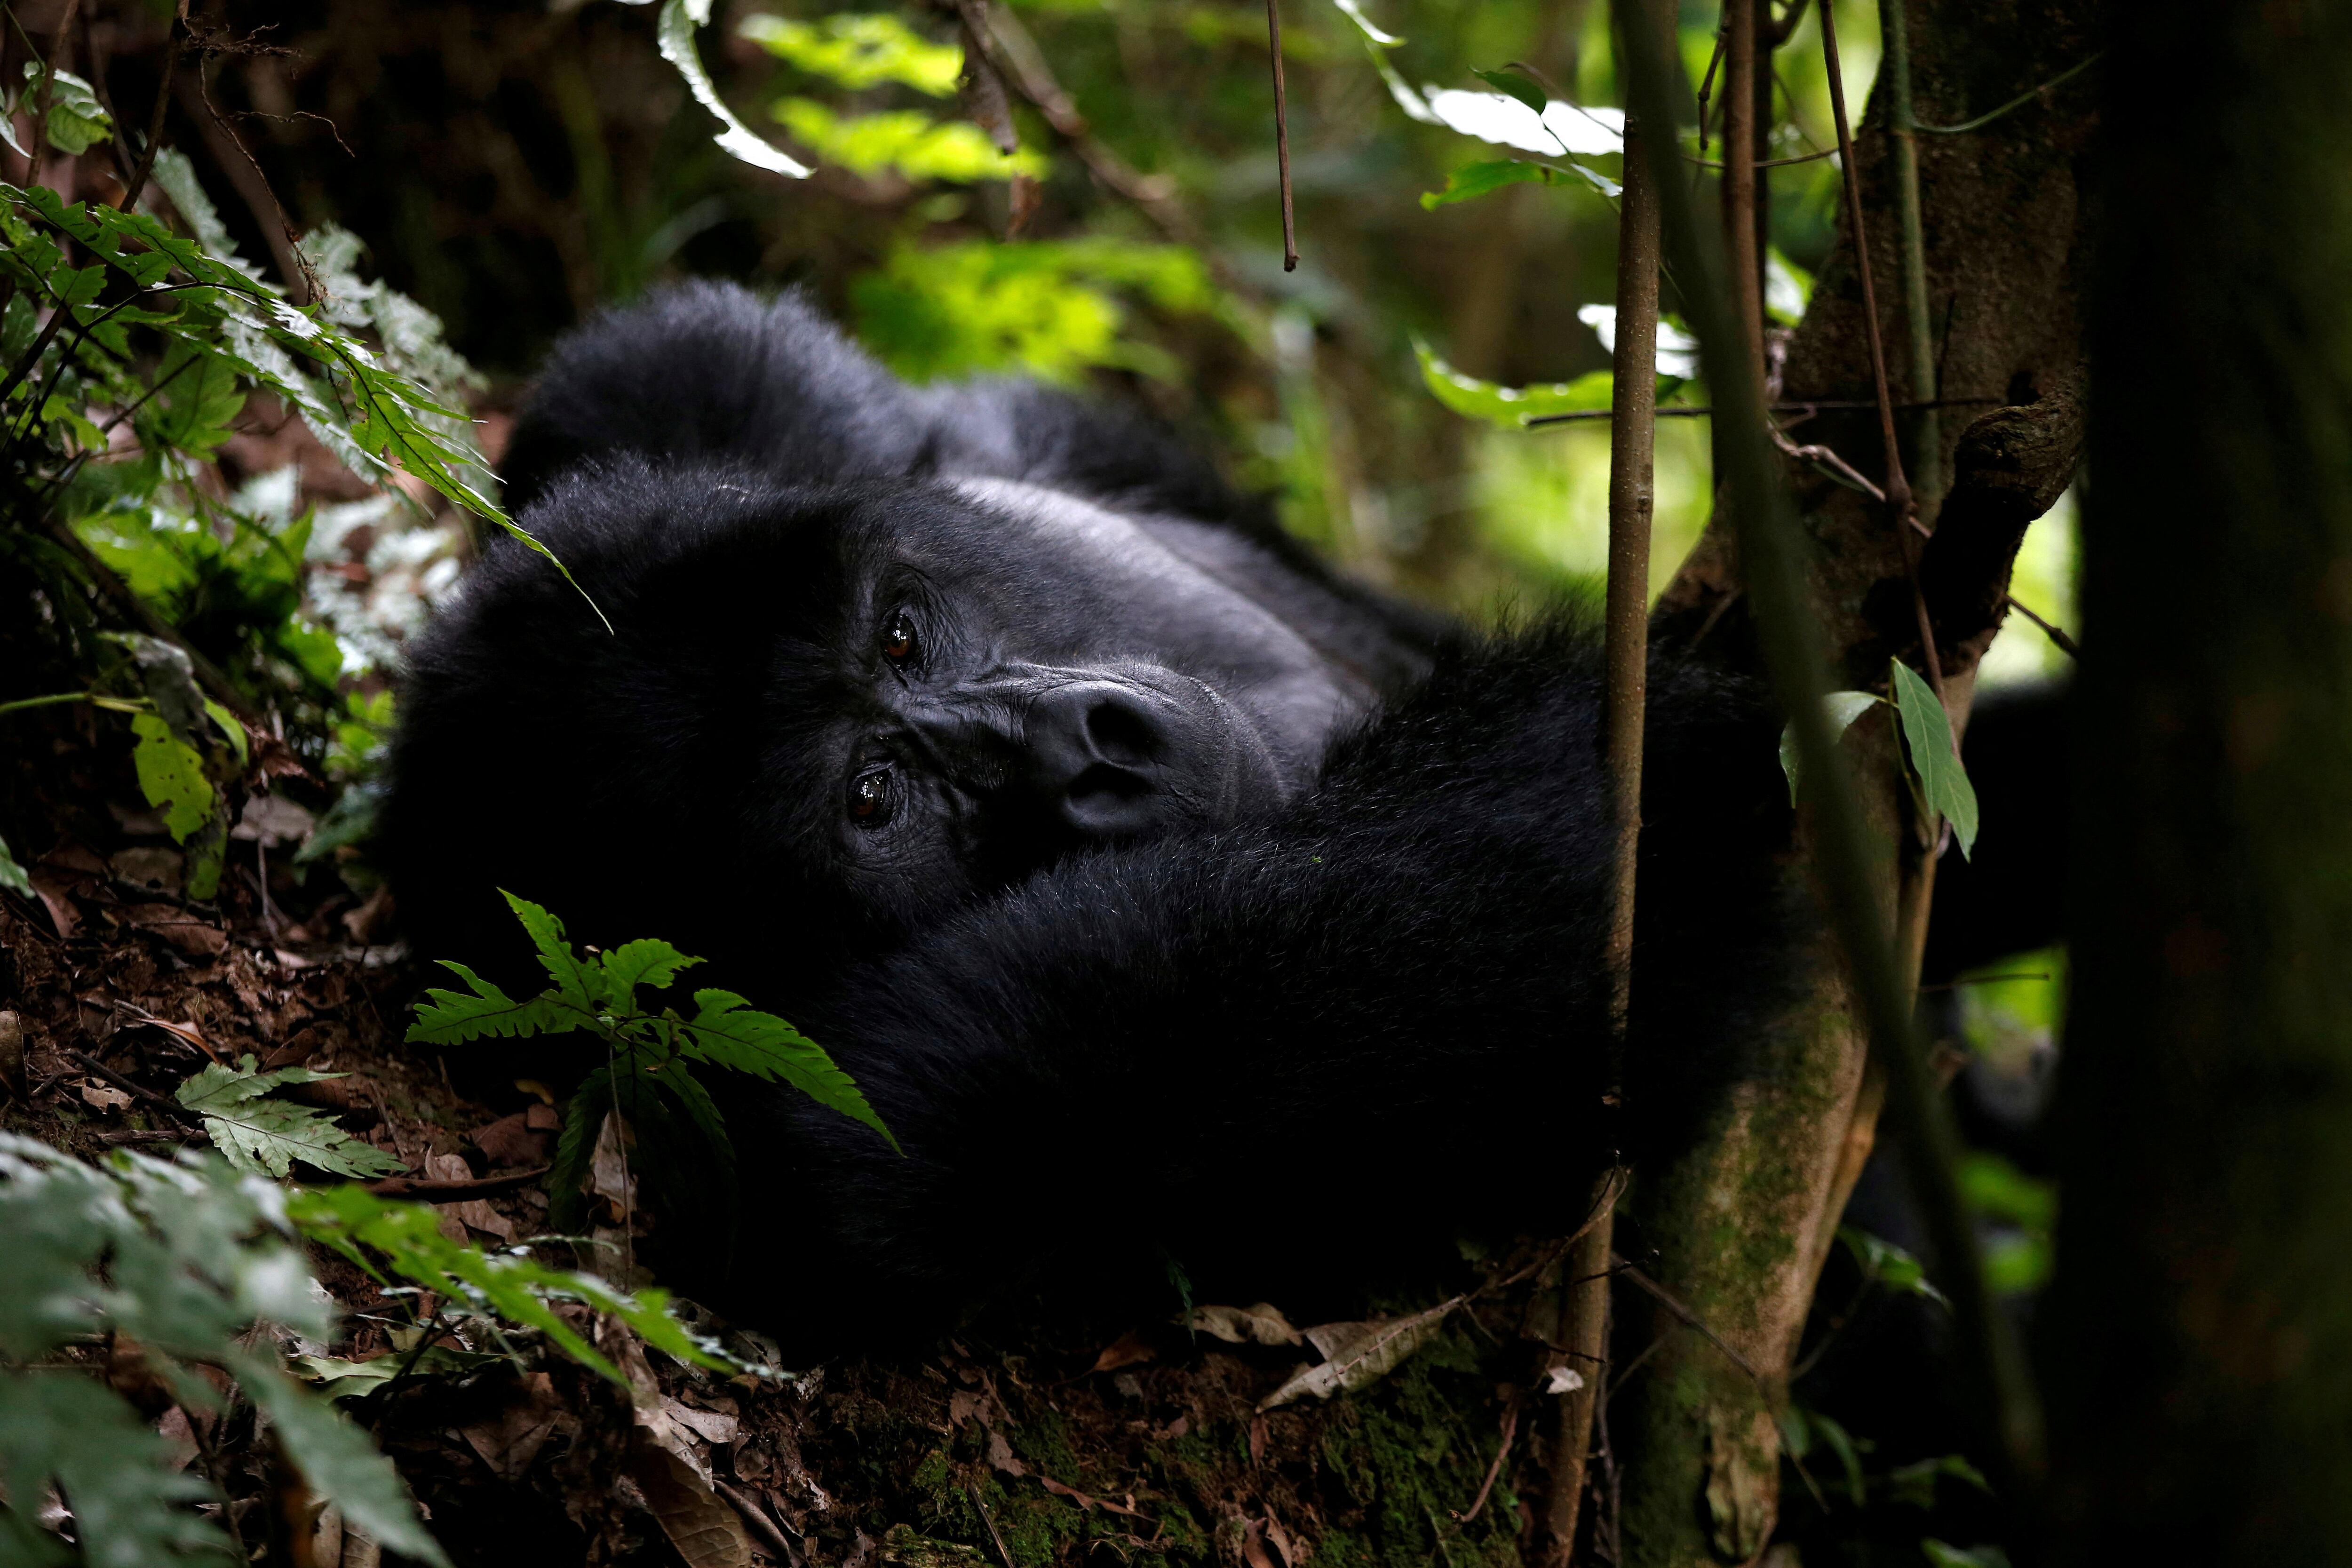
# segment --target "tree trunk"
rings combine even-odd
[[[1807,994],[1755,1043],[1755,1071],[1689,1153],[1643,1181],[1632,1214],[1660,1283],[1746,1362],[1746,1368],[1665,1310],[1629,1310],[1615,1350],[1622,1359],[1657,1346],[1611,1414],[1627,1464],[1622,1525],[1629,1563],[1677,1565],[1749,1561],[1768,1543],[1779,1508],[1778,1415],[1817,1277],[1874,1133],[1879,1091],[1833,952],[1814,953]],[[1977,663],[2000,621],[2010,563],[2025,527],[2065,488],[2081,438],[2079,285],[2085,252],[2077,168],[2091,136],[2095,94],[2061,89],[1972,133],[1920,139],[1930,300],[1938,318],[1943,397],[1975,401],[1951,420],[1935,468],[1954,479],[1921,570],[1951,706],[1964,717]],[[1912,0],[1909,11],[1916,111],[1930,126],[1969,119],[2076,65],[2095,47],[2091,0]],[[1838,685],[1885,689],[1889,658],[1921,658],[1904,554],[1885,508],[1808,466],[1790,464],[1790,481],[1816,553],[1814,592]],[[1851,235],[1843,235],[1786,358],[1782,400],[1864,401],[1872,385]],[[1652,632],[1658,644],[1756,668],[1727,521],[1717,518],[1661,602]],[[1915,944],[1928,878],[1885,724],[1866,718],[1848,743],[1889,847],[1884,885],[1890,922],[1907,903]],[[1884,91],[1874,92],[1856,149],[1885,337],[1906,342]],[[1826,445],[1866,476],[1882,468],[1874,414],[1824,413],[1792,430],[1793,441]],[[1889,366],[1897,400],[1911,396],[1901,353]]]
[[[2076,977],[2060,1093],[2064,1213],[2046,1346],[2054,1426],[2053,1510],[2064,1561],[2268,1564],[2352,1562],[2352,196],[2342,83],[2352,64],[2352,14],[2327,5],[2196,7],[2177,1],[2129,8],[2105,74],[2114,89],[2113,241],[2098,314],[2097,482],[2087,521],[2084,590],[2088,643],[2077,712],[2076,860],[2071,922]],[[2194,124],[2180,120],[2174,85],[2198,83]]]

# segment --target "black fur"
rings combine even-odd
[[[570,586],[520,548],[497,546],[413,655],[385,835],[398,894],[423,952],[471,958],[510,944],[493,886],[547,902],[588,942],[655,934],[719,957],[711,977],[798,1021],[858,1079],[908,1154],[784,1091],[749,1086],[724,1097],[753,1212],[729,1297],[751,1315],[840,1332],[935,1319],[976,1296],[1026,1284],[1066,1297],[1134,1288],[1167,1258],[1243,1299],[1345,1278],[1474,1224],[1550,1226],[1621,1141],[1637,1152],[1674,1141],[1729,1077],[1739,1020],[1774,1004],[1791,924],[1779,865],[1789,825],[1769,713],[1737,682],[1663,661],[1654,668],[1629,1120],[1604,1113],[1602,937],[1608,853],[1598,761],[1597,639],[1570,620],[1498,638],[1441,631],[1267,540],[1257,518],[1163,437],[1018,383],[918,391],[897,384],[799,306],[699,287],[590,327],[561,350],[518,437],[511,493],[618,629],[609,637]],[[1351,694],[1320,768],[1283,793],[1085,842],[999,828],[905,875],[860,862],[824,746],[841,712],[868,700],[873,585],[912,569],[931,595],[971,594],[993,658],[1117,674],[1136,656],[1245,702],[1257,688],[1184,639],[1255,605],[1311,647],[1310,673]],[[1113,600],[1018,584],[1069,570],[1051,532],[1024,533],[946,480],[999,476],[1231,531],[1232,548],[1153,522],[1213,563],[1240,609],[1159,606],[1150,574],[1103,577]]]

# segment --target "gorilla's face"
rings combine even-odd
[[[1217,825],[1274,809],[1310,783],[1335,726],[1367,707],[1372,692],[1243,589],[1233,535],[1116,513],[1060,493],[1003,480],[964,480],[932,493],[937,504],[891,508],[887,527],[852,523],[845,531],[836,710],[822,728],[814,775],[793,770],[834,826],[830,838],[854,895],[905,921],[982,889],[1019,879],[1075,847],[1147,837],[1180,826]]]

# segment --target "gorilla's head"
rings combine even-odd
[[[572,474],[541,495],[520,520],[560,556],[614,630],[541,558],[509,542],[496,545],[412,652],[385,826],[386,852],[412,931],[426,955],[492,960],[513,944],[499,887],[549,905],[591,942],[659,934],[692,950],[757,951],[766,965],[838,963],[1080,848],[1271,812],[1311,784],[1334,730],[1375,700],[1374,677],[1329,647],[1270,584],[1281,577],[1240,533],[1184,520],[1116,512],[1055,490],[986,478],[799,488],[732,468],[656,468],[627,460]]]

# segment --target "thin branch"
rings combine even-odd
[[[1286,95],[1278,0],[1266,0],[1274,98],[1277,158],[1283,233],[1285,272],[1295,270],[1298,260],[1296,238],[1291,173],[1286,121]]]
[[[1465,1525],[1474,1521],[1485,1507],[1515,1440],[1520,1409],[1518,1400],[1515,1395],[1506,1405],[1496,1453],[1469,1509],[1464,1511],[1447,1510],[1457,1523]]]
[[[1887,85],[1893,145],[1900,264],[1912,395],[1933,404],[1939,388],[1925,247],[1922,196],[1918,168],[1908,28],[1908,0],[1879,0],[1885,49],[1880,77]],[[1916,490],[1931,511],[1943,492],[1941,421],[1932,405],[1917,413],[1913,427]]]
[[[122,211],[135,211],[139,198],[147,184],[160,146],[168,110],[173,98],[176,68],[183,49],[185,32],[188,0],[178,0],[175,15],[167,26],[167,42],[155,100],[151,110],[145,146],[141,150],[139,161],[121,203]]]
[[[2016,599],[2013,595],[2004,594],[2004,602],[2008,606],[2016,610],[2042,631],[2062,651],[2079,662],[2081,656],[2078,645],[2063,629],[2036,613]]]
[[[1975,131],[2025,106],[2101,62],[2106,51],[2101,50],[2064,72],[1991,110],[1969,120],[1952,125],[1916,125],[1917,132],[1937,134],[1958,134]]]
[[[1630,1262],[1621,1258],[1614,1259],[1615,1271],[1639,1287],[1660,1303],[1672,1315],[1697,1332],[1738,1368],[1759,1386],[1767,1384],[1764,1376],[1749,1361],[1718,1334],[1695,1311]]]
[[[1851,410],[1875,409],[1875,400],[1807,400],[1772,403],[1767,406],[1774,413],[1798,413],[1809,417],[1823,410]],[[1529,416],[1522,420],[1522,429],[1569,422],[1611,418],[1614,416],[1614,409],[1591,409]],[[1937,400],[1932,404],[1907,401],[1895,405],[1898,411],[1929,406],[1945,407],[2003,405],[2003,398],[1978,397]],[[1715,411],[1711,405],[1663,405],[1653,410],[1657,417],[1711,416]],[[1878,493],[1876,486],[1871,486],[1872,493]]]
[[[1754,162],[1750,166],[1759,169],[1778,168],[1820,161],[1836,155],[1836,149],[1824,149],[1813,153]],[[1723,162],[1685,154],[1685,161],[1704,168],[1721,170],[1727,166]]]

